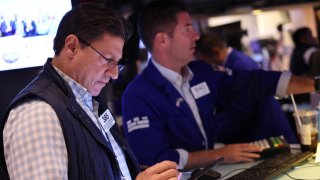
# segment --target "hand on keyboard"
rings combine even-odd
[[[223,147],[215,150],[218,156],[224,157],[225,158],[224,163],[228,163],[245,162],[249,162],[253,161],[258,158],[260,158],[260,157],[259,153],[263,150],[256,145],[247,143],[242,143],[240,144],[230,144]]]

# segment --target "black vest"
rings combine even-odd
[[[7,171],[3,151],[3,129],[9,113],[12,108],[18,103],[28,98],[32,98],[36,97],[41,99],[48,103],[55,111],[59,119],[62,129],[67,149],[68,157],[68,175],[69,179],[79,179],[87,180],[91,179],[96,180],[103,180],[107,179],[114,180],[120,179],[120,170],[115,156],[110,146],[101,132],[90,118],[77,102],[70,88],[57,72],[56,72],[49,59],[44,66],[43,70],[27,87],[23,89],[10,105],[1,122],[1,139],[0,158],[3,177],[7,176]],[[138,163],[126,141],[120,134],[116,125],[115,125],[109,130],[124,152],[127,164],[133,179],[137,176],[139,169]],[[99,114],[103,113],[107,108],[106,103],[99,101]]]

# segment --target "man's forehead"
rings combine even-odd
[[[181,12],[177,14],[177,19],[178,23],[180,23],[188,25],[190,24],[191,26],[192,22],[192,19],[189,13],[187,12]]]

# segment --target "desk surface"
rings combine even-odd
[[[316,164],[315,161],[315,156],[312,157],[305,162],[296,168],[285,171],[286,173],[292,177],[292,178],[291,178],[284,174],[281,174],[275,178],[273,179],[278,179],[283,180],[295,178],[296,179],[320,179],[320,163]],[[258,160],[258,161],[247,163],[226,164],[222,164],[212,169],[222,174],[220,179],[225,179],[237,174],[242,171],[261,162],[262,162],[262,160]],[[318,147],[320,147],[319,144]]]
[[[287,180],[292,180],[293,178],[297,179],[303,179],[307,180],[312,179],[320,179],[320,163],[319,161],[316,165],[314,155],[313,157],[308,159],[307,161],[300,165],[299,164],[299,168],[287,170],[286,173],[292,177],[292,178],[291,178],[284,174],[280,174],[280,175],[274,178],[274,179]],[[226,179],[235,175],[246,169],[251,167],[261,162],[262,162],[262,160],[258,160],[258,161],[247,163],[224,164],[221,164],[213,168],[213,169],[221,174],[221,178],[219,178],[219,180]],[[291,147],[291,151],[294,152],[300,151],[300,145],[290,145]],[[190,178],[190,174],[183,174],[181,178],[181,180],[185,180],[189,178]],[[320,142],[318,143],[317,154],[319,154],[320,156]]]

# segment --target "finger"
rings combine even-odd
[[[178,169],[173,168],[175,169],[169,169],[159,174],[158,175],[159,179],[165,179],[176,178],[176,179],[178,178],[180,173],[176,170]]]
[[[255,159],[260,158],[260,154],[255,153],[251,153],[243,152],[241,155],[241,157],[250,158],[251,159]]]
[[[253,152],[261,152],[262,150],[259,146],[252,144],[243,144],[242,143],[241,148],[242,151]]]
[[[247,143],[243,143],[242,145],[241,143],[241,147],[258,147],[258,148],[260,147],[254,144]]]
[[[239,162],[253,162],[255,159],[243,157],[241,157],[236,161]]]
[[[155,165],[148,168],[145,170],[153,174],[159,174],[165,171],[171,169],[175,169],[176,171],[177,165],[175,162],[169,161],[162,161],[162,162],[155,164]]]
[[[175,177],[176,178],[171,178],[168,180],[179,180],[179,179]]]

